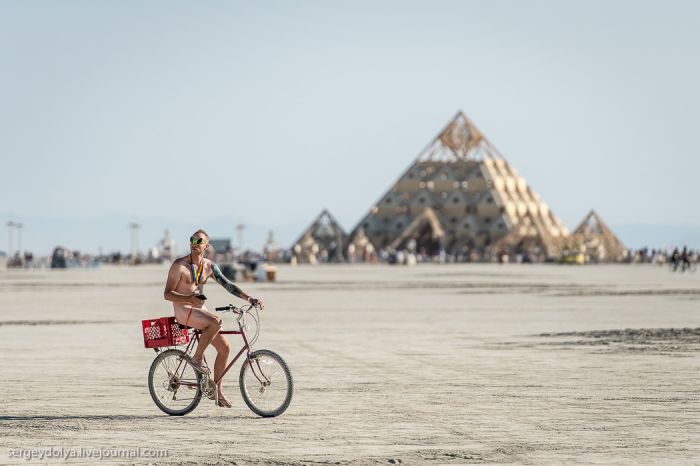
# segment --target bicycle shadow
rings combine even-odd
[[[169,416],[161,414],[143,415],[121,415],[117,414],[115,415],[0,415],[0,422],[44,421],[48,422],[53,421],[79,421],[116,422],[161,421],[169,419],[180,421],[184,419],[194,419],[198,420],[205,419],[209,421],[215,421],[219,419],[223,419],[227,421],[234,420],[247,420],[260,419],[256,416],[234,415],[228,415],[224,417],[205,415]]]

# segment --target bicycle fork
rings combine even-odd
[[[250,361],[252,361],[250,357],[247,357],[246,363],[250,364],[251,371],[259,382],[260,382],[263,387],[268,387],[271,383],[270,379],[265,375],[260,364],[259,359],[255,358],[255,365]],[[254,367],[257,366],[257,372]],[[258,374],[259,371],[260,377]]]

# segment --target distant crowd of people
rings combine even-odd
[[[450,253],[443,249],[428,251],[420,248],[416,251],[391,249],[387,248],[369,251],[365,254],[346,258],[321,250],[315,263],[350,262],[381,263],[407,265],[422,263],[527,263],[558,262],[551,258],[547,258],[542,249],[535,247],[530,250],[520,251],[502,250],[498,251],[480,250],[473,248]],[[115,253],[97,255],[83,254],[78,251],[71,251],[66,248],[57,247],[51,256],[36,258],[31,252],[17,253],[7,259],[6,264],[8,268],[61,268],[96,267],[102,264],[127,265],[136,265],[150,263],[161,263],[163,258],[146,256]],[[629,250],[625,258],[618,263],[645,263],[661,265],[669,264],[673,270],[685,270],[693,267],[700,259],[700,250],[692,250],[686,247],[669,249],[652,249],[645,247],[635,250]],[[294,254],[291,250],[282,252],[273,257],[255,252],[248,251],[236,257],[236,262],[244,263],[251,262],[289,262],[296,263]],[[234,262],[232,252],[226,258],[225,262]]]
[[[546,258],[541,248],[535,248],[530,251],[522,251],[514,252],[505,250],[499,251],[480,250],[475,248],[465,248],[459,251],[451,252],[438,248],[432,251],[421,248],[417,250],[406,249],[382,248],[378,250],[363,251],[357,254],[350,254],[346,257],[337,256],[322,249],[313,256],[313,260],[300,260],[292,253],[283,255],[286,262],[299,263],[307,262],[314,263],[330,263],[337,262],[360,263],[383,263],[403,265],[413,265],[419,263],[465,263],[474,262],[525,263],[545,262]]]
[[[700,250],[692,250],[684,246],[682,249],[675,247],[671,250],[665,249],[650,249],[646,247],[631,251],[625,262],[634,263],[648,263],[660,265],[670,264],[674,270],[681,266],[689,266],[698,262],[700,255]]]

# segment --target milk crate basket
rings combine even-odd
[[[189,341],[189,334],[187,330],[181,329],[175,317],[161,317],[161,318],[142,320],[142,329],[145,348],[155,348],[167,346],[171,346],[186,345]]]

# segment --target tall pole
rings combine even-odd
[[[8,246],[7,257],[11,259],[13,250],[12,252],[13,243],[12,238],[13,234],[13,230],[15,226],[15,222],[9,221],[7,222],[8,232]]]
[[[18,245],[17,250],[21,258],[22,256],[23,258],[23,253],[21,239],[21,229],[23,228],[23,224],[21,223],[15,223],[15,225],[17,232],[17,237]]]
[[[138,232],[140,228],[140,224],[133,222],[128,225],[131,231],[131,249],[132,261],[136,262],[136,258],[138,254],[139,243]]]
[[[238,242],[239,250],[240,248],[239,254],[243,254],[243,241],[245,226],[244,224],[239,224],[235,227],[238,233]]]

